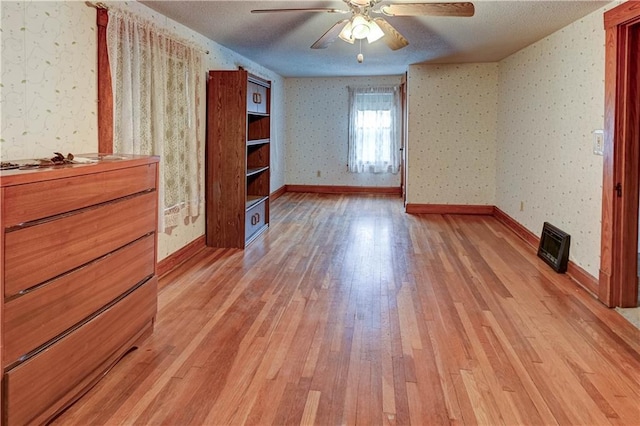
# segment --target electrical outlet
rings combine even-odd
[[[604,134],[603,130],[594,130],[593,133],[593,153],[596,155],[603,155],[604,145]]]
[[[317,177],[321,177],[321,172],[319,169],[317,172]]]

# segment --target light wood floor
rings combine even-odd
[[[286,194],[272,203],[272,228],[245,251],[207,249],[162,279],[155,333],[119,363],[95,388],[57,419],[55,424],[165,424],[169,425],[284,424],[404,424],[423,425],[462,424],[536,424],[631,425],[640,423],[640,333],[614,311],[607,309],[563,275],[556,274],[523,243],[492,217],[474,216],[406,215],[398,197]]]

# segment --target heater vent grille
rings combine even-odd
[[[554,269],[557,273],[562,273],[566,272],[568,263],[570,240],[570,235],[545,221],[543,228],[537,255]]]

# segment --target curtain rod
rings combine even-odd
[[[87,6],[99,9],[109,10],[109,8],[105,3],[101,2],[96,2],[86,1],[85,3]],[[197,49],[201,50],[203,52],[208,55],[210,53],[209,50],[203,49],[195,44],[195,43],[185,39],[186,40],[178,40],[182,43],[190,44],[191,45]]]
[[[96,2],[86,1],[85,4],[90,7],[93,7],[97,9],[104,9],[108,10],[109,9],[108,6],[101,2]]]
[[[399,82],[398,84],[391,84],[373,85],[367,84],[369,85],[347,85],[347,88],[351,89],[355,89],[372,91],[376,91],[382,89],[389,89],[398,90],[400,86]]]

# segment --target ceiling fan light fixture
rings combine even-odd
[[[354,38],[352,32],[352,20],[349,20],[345,25],[341,31],[339,35],[339,38],[348,43],[353,44],[354,42]]]
[[[365,17],[361,15],[357,15],[352,18],[351,24],[351,34],[353,38],[358,39],[363,39],[368,37],[370,30],[369,23]]]
[[[368,43],[372,43],[378,40],[384,36],[385,34],[378,24],[375,21],[371,20],[368,22],[369,28],[369,32],[367,36]]]

